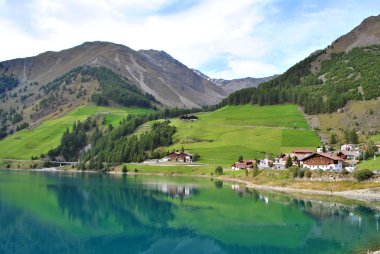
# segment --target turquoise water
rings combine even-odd
[[[368,207],[350,202],[343,204],[330,201],[304,200],[280,193],[261,192],[228,183],[206,179],[182,177],[118,176],[96,174],[7,171],[2,170],[0,174],[0,253],[195,253],[365,253],[369,250],[380,249],[380,213]]]

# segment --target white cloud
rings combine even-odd
[[[176,9],[178,4],[184,4],[179,0],[34,0],[22,3],[0,0],[0,34],[2,49],[0,53],[1,60],[34,55],[49,50],[59,50],[77,45],[87,41],[100,40],[120,43],[135,49],[151,49],[164,50],[190,67],[198,68],[218,59],[226,63],[222,66],[207,68],[206,74],[217,77],[232,78],[269,75],[281,72],[316,49],[324,47],[353,24],[369,14],[371,5],[366,6],[355,16],[356,20],[346,19],[364,3],[352,1],[343,7],[339,4],[322,8],[320,4],[311,3],[297,13],[288,14],[280,5],[283,1],[273,0],[240,0],[232,2],[227,0],[195,0],[186,8]],[[378,4],[373,0],[372,8]],[[281,17],[286,14],[287,18]]]

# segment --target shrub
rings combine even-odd
[[[137,174],[138,170],[137,167],[136,169],[135,167],[134,172],[136,172]]]
[[[128,171],[126,165],[123,165],[122,169],[122,173],[127,173]]]
[[[223,168],[220,166],[219,166],[214,170],[214,174],[217,175],[223,175]]]
[[[300,178],[303,178],[305,174],[305,171],[301,169],[298,169],[298,174],[296,175]]]
[[[195,153],[193,156],[193,160],[194,162],[199,160],[200,156],[198,153]]]
[[[364,170],[358,170],[354,172],[354,178],[358,181],[362,181],[370,179],[374,174],[371,170],[367,169],[362,169]]]
[[[301,172],[300,168],[290,168],[290,172],[293,178],[294,178],[298,177],[299,173],[300,170]]]
[[[307,178],[311,178],[312,174],[311,170],[305,170],[305,175]]]
[[[345,175],[349,174],[349,173],[345,168],[339,173],[344,176]]]

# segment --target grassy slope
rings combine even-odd
[[[368,160],[362,161],[358,166],[359,169],[363,169],[380,170],[380,155],[377,155],[376,159],[372,158]]]
[[[29,159],[33,156],[37,156],[43,153],[45,153],[59,144],[61,137],[67,127],[71,127],[74,122],[84,120],[89,116],[97,114],[104,114],[105,118],[105,124],[111,124],[116,125],[128,114],[141,114],[151,112],[151,109],[133,108],[116,108],[92,106],[81,106],[68,114],[60,118],[45,121],[43,124],[31,130],[23,130],[14,134],[9,136],[0,142],[0,158]]]
[[[264,158],[266,153],[276,155],[282,152],[288,152],[295,148],[314,148],[321,144],[314,132],[310,130],[302,114],[297,110],[297,106],[293,105],[257,106],[246,105],[242,106],[228,106],[213,112],[208,113],[198,114],[199,120],[194,122],[185,122],[178,119],[173,120],[172,124],[178,128],[174,138],[177,143],[171,147],[178,149],[183,145],[186,150],[193,153],[197,152],[201,157],[200,162],[212,164],[223,164],[227,165],[237,160],[238,156],[242,155],[246,158]],[[294,125],[298,129],[293,129]]]

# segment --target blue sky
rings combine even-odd
[[[102,40],[123,44],[135,49],[152,49],[163,50],[191,68],[197,68],[211,77],[230,79],[250,76],[260,77],[281,73],[316,50],[325,47],[338,37],[350,31],[366,17],[380,14],[380,1],[376,0],[339,0],[281,0],[148,0],[0,0],[0,36],[1,40],[0,61],[10,59],[35,55],[48,50],[56,51],[78,45],[86,41]]]

